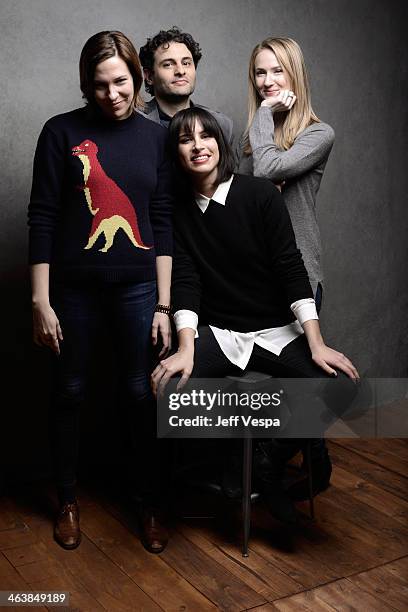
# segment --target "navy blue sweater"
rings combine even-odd
[[[172,254],[172,232],[171,221],[172,205],[170,165],[166,153],[167,130],[136,113],[123,121],[111,121],[101,117],[92,116],[86,107],[51,118],[45,125],[39,138],[34,161],[33,182],[29,210],[30,241],[29,248],[29,264],[50,263],[52,272],[59,278],[74,280],[99,280],[103,282],[135,282],[155,279],[155,256]]]

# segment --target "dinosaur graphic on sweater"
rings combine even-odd
[[[136,247],[143,249],[153,248],[144,244],[139,231],[136,213],[131,201],[118,185],[105,172],[97,158],[98,148],[94,142],[87,139],[72,148],[72,155],[78,157],[83,164],[84,188],[85,196],[90,213],[94,216],[88,242],[84,249],[91,249],[101,234],[105,236],[105,246],[99,250],[106,253],[111,247],[117,231],[121,229],[125,232],[132,244]]]

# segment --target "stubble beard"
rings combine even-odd
[[[188,93],[181,93],[179,94],[175,92],[171,91],[164,91],[160,92],[158,97],[162,99],[167,103],[171,105],[179,105],[188,101],[190,97],[194,92],[195,88],[195,82],[190,85]]]

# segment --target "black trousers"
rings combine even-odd
[[[286,346],[278,356],[255,344],[246,370],[253,370],[269,374],[277,378],[312,378],[329,379],[333,378],[313,362],[307,339],[303,334]],[[242,370],[230,362],[220,348],[209,326],[203,326],[198,329],[199,336],[195,342],[195,359],[192,378],[219,378],[229,375],[242,374]],[[338,378],[328,385],[329,390],[326,399],[327,405],[332,406],[336,414],[340,414],[350,405],[356,394],[356,388],[352,381],[343,372],[338,371]],[[323,439],[315,437],[312,441],[312,452],[317,460],[327,452]],[[280,438],[280,444],[289,445],[299,450],[305,446],[306,438]],[[305,400],[305,410],[311,409]]]
[[[305,336],[301,335],[286,346],[278,356],[255,344],[253,352],[247,367],[248,370],[254,370],[270,374],[275,377],[286,378],[324,378],[331,377],[313,362],[310,350]],[[202,378],[221,377],[237,373],[242,373],[242,370],[230,362],[220,348],[209,326],[203,326],[198,329],[199,336],[195,342],[195,362],[192,377]]]

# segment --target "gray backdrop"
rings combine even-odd
[[[202,46],[203,56],[199,68],[195,99],[233,117],[237,136],[245,125],[248,59],[253,46],[268,35],[295,37],[303,49],[311,78],[313,105],[318,115],[336,129],[336,142],[328,164],[319,197],[319,217],[325,251],[324,256],[326,278],[322,321],[326,339],[351,357],[363,374],[374,376],[407,376],[407,298],[408,236],[406,146],[408,94],[406,28],[408,13],[405,1],[361,0],[181,0],[171,1],[149,0],[69,0],[0,0],[1,85],[0,90],[2,147],[1,152],[1,287],[3,372],[2,387],[3,425],[7,434],[7,465],[41,462],[45,438],[46,418],[47,359],[30,344],[30,300],[26,267],[27,236],[26,209],[29,197],[33,153],[41,125],[51,116],[82,105],[78,82],[78,57],[87,37],[103,29],[122,29],[134,42],[137,48],[160,29],[177,25],[193,34]]]

